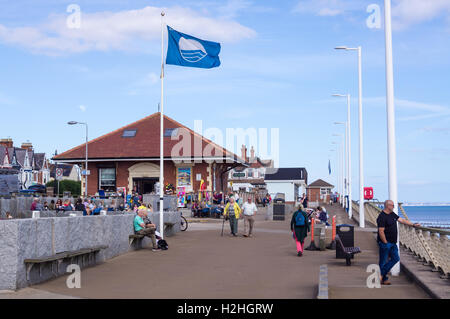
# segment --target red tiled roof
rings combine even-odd
[[[88,155],[89,159],[109,159],[132,158],[158,158],[160,155],[160,113],[158,112],[88,142]],[[164,115],[164,130],[171,128],[184,128],[189,135],[191,140],[191,150],[190,157],[198,157],[194,152],[194,145],[201,143],[203,151],[208,145],[208,150],[215,150],[207,152],[214,157],[229,157],[243,161],[241,158],[218,145],[176,121]],[[53,157],[54,160],[67,160],[84,159],[85,155],[85,143]],[[164,137],[164,157],[171,157],[171,153],[174,146],[182,141],[183,137],[173,140],[169,137]],[[135,137],[122,137],[124,130],[133,130],[137,130]],[[188,150],[183,150],[176,153],[184,157],[188,156]]]
[[[306,187],[309,188],[321,188],[319,187],[326,188],[332,188],[335,186],[326,182],[321,179],[318,179],[311,184]]]

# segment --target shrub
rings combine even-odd
[[[64,191],[70,191],[72,196],[80,196],[81,194],[81,181],[63,180],[61,180],[59,184],[59,195],[63,195]],[[49,182],[45,185],[48,187],[54,187],[55,195],[57,191],[57,182],[58,181],[54,180]]]

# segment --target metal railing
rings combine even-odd
[[[441,278],[450,279],[450,231],[442,229],[426,227],[417,227],[405,225],[399,223],[399,236],[400,244],[417,257],[419,261],[432,267],[432,271],[441,272]],[[365,217],[366,221],[376,227],[376,220],[382,209],[376,205],[383,203],[379,203],[365,202]],[[359,219],[359,206],[353,201],[353,210],[355,217]],[[400,209],[405,219],[409,219],[401,204]]]

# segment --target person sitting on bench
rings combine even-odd
[[[318,208],[319,216],[318,216],[320,221],[327,226],[331,226],[330,225],[328,222],[328,215],[324,207],[319,206]]]
[[[146,225],[143,219],[147,213],[147,209],[139,209],[137,214],[134,219],[134,229],[136,234],[146,236],[150,238],[152,242],[153,247],[152,251],[158,251],[160,250],[156,242],[155,233],[156,227],[155,225],[150,223]]]
[[[199,217],[200,213],[200,208],[197,201],[194,200],[192,207],[192,210],[191,208],[193,215],[193,217]]]

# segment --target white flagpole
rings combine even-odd
[[[385,0],[385,23],[386,69],[386,85],[387,113],[388,157],[388,181],[389,199],[394,202],[394,213],[398,214],[398,191],[397,178],[396,155],[395,132],[395,120],[394,87],[392,38],[391,15],[391,0]],[[391,270],[392,276],[398,276],[400,272],[400,263],[397,263]],[[397,237],[397,246],[399,246],[398,239]]]
[[[163,100],[164,86],[164,25],[163,18],[165,14],[164,12],[161,12],[161,91],[160,114],[160,180],[159,178],[160,185],[160,222],[159,222],[161,238],[164,238],[164,230],[163,207],[164,185],[164,165],[163,161],[164,153],[163,137],[164,133],[163,120],[163,106],[164,98]]]

